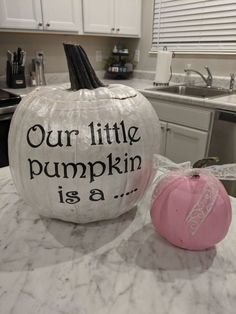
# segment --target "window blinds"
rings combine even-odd
[[[231,51],[236,51],[236,0],[154,0],[153,36],[152,37],[152,51],[163,49],[166,46],[168,50],[177,51]]]

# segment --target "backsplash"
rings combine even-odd
[[[69,82],[69,76],[68,72],[62,72],[60,73],[45,73],[46,81],[47,85],[60,84],[64,83]],[[146,71],[134,70],[132,78],[138,79],[149,80],[154,81],[155,73],[155,72],[150,71]],[[213,86],[228,89],[229,87],[230,81],[230,77],[217,76],[213,76]],[[172,76],[171,83],[180,84],[185,84],[186,82],[186,78],[185,73],[173,73]],[[191,74],[191,84],[196,85],[205,85],[205,84],[201,78],[197,75]],[[0,76],[0,87],[2,88],[6,87],[6,81],[5,76]],[[101,70],[96,72],[99,78],[104,78],[105,71]],[[30,78],[28,77],[26,78],[27,82],[27,86],[30,86]],[[114,84],[119,84],[119,80],[114,80]],[[234,89],[236,89],[236,86],[234,86]]]

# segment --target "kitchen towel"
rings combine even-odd
[[[172,60],[173,52],[169,51],[158,51],[157,57],[157,61],[156,68],[155,78],[154,82],[157,84],[165,84],[169,82],[171,75],[171,64]]]

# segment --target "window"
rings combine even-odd
[[[177,51],[213,51],[236,52],[236,0],[154,0],[153,36],[152,37],[152,51],[161,50],[166,46],[168,50]]]

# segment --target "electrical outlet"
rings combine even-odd
[[[96,57],[96,62],[102,62],[102,51],[101,50],[97,50],[96,52],[96,56],[95,59]]]
[[[134,55],[134,62],[139,63],[140,59],[140,50],[138,49],[136,49]]]

